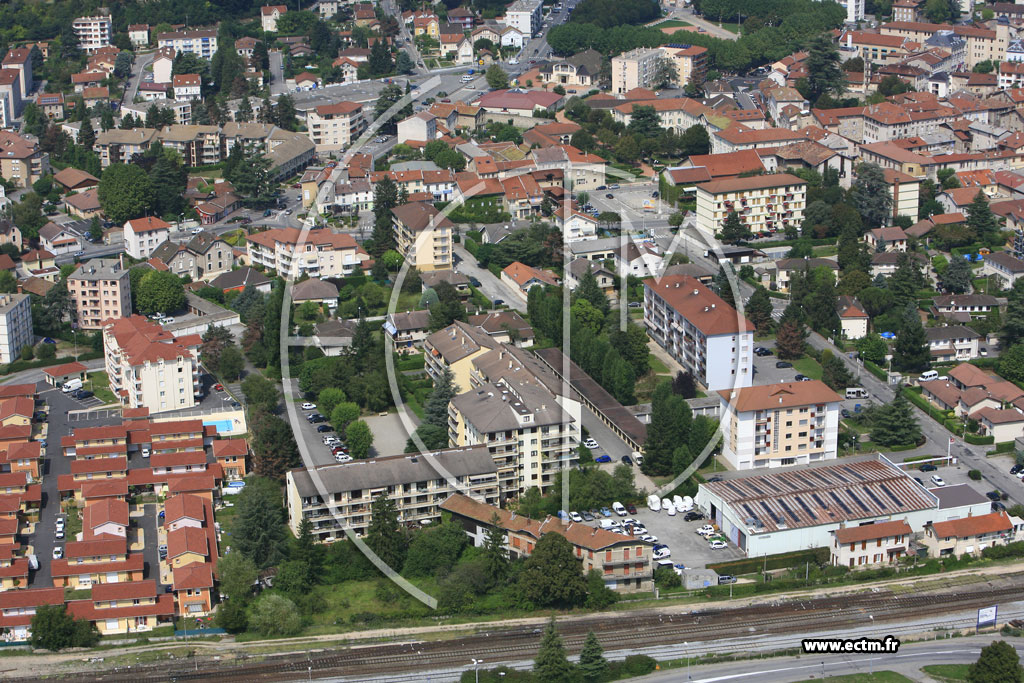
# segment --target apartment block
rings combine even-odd
[[[534,36],[539,32],[542,25],[542,0],[517,0],[506,8],[504,24],[517,30],[528,39]]]
[[[15,120],[21,113],[23,106],[23,102],[21,94],[22,87],[20,81],[20,72],[15,69],[2,68],[0,72],[0,126],[11,128],[15,126]]]
[[[663,57],[673,62],[677,76],[676,83],[681,86],[691,83],[698,85],[704,82],[707,70],[707,48],[699,46],[676,44],[669,44],[662,47]]]
[[[4,58],[2,63],[3,69],[10,69],[19,71],[20,95],[22,100],[26,100],[29,94],[34,89],[34,81],[32,68],[31,49],[22,47],[24,48],[19,48],[11,49]]]
[[[111,45],[112,39],[112,21],[107,10],[101,9],[99,14],[95,16],[79,17],[72,22],[72,29],[78,41],[80,48],[88,54],[93,54],[101,48]]]
[[[75,309],[79,328],[89,330],[100,329],[107,320],[125,318],[131,316],[131,295],[129,271],[123,267],[118,259],[93,259],[83,264],[67,277],[68,292]]]
[[[535,485],[544,491],[553,486],[557,472],[578,462],[578,446],[580,439],[580,421],[563,408],[558,399],[544,384],[524,372],[515,378],[504,377],[482,384],[454,397],[449,404],[448,435],[452,446],[486,446],[495,464],[503,498],[516,497]]]
[[[719,390],[719,412],[723,438],[723,456],[733,468],[740,470],[778,467],[836,459],[841,397],[819,380],[814,380]]]
[[[695,381],[712,391],[752,386],[753,324],[695,278],[684,275],[669,275],[659,279],[651,278],[644,281],[644,322],[651,337],[691,373]]]
[[[364,536],[372,520],[371,505],[382,493],[395,502],[399,521],[404,524],[432,524],[441,519],[441,504],[456,492],[466,492],[474,498],[490,503],[498,502],[498,486],[495,464],[484,446],[442,449],[433,453],[389,456],[317,467],[312,471],[303,468],[287,471],[285,496],[290,529],[297,536],[302,519],[310,520],[313,535],[318,541],[330,543],[342,539],[348,529],[360,536]]]
[[[512,558],[524,558],[529,556],[542,536],[549,533],[561,534],[573,547],[573,554],[581,563],[584,574],[596,569],[601,574],[607,588],[620,591],[635,591],[650,590],[653,586],[653,548],[651,544],[626,535],[582,524],[568,523],[550,516],[540,521],[518,515],[514,512],[483,503],[461,494],[455,494],[443,503],[442,508],[451,514],[453,519],[462,525],[476,547],[485,545],[488,531],[496,527],[504,532],[506,549]]]
[[[422,202],[410,202],[392,209],[393,224],[398,250],[409,264],[421,271],[427,271],[452,268],[453,262],[452,258],[453,248],[452,238],[454,225],[435,208],[430,204]]]
[[[285,276],[291,275],[297,278],[303,274],[323,278],[345,276],[361,270],[370,257],[351,235],[332,232],[328,229],[311,230],[302,239],[300,230],[296,228],[280,228],[249,235],[246,246],[251,264],[265,267]]]
[[[113,129],[97,133],[93,149],[99,154],[101,163],[104,168],[112,163],[129,163],[134,154],[140,154],[148,150],[151,144],[156,138],[156,130],[148,128],[134,128],[129,130]]]
[[[319,106],[307,113],[307,126],[309,135],[319,151],[334,151],[348,148],[365,128],[367,124],[362,112],[362,105],[354,102],[340,102],[335,104]]]
[[[713,181],[697,185],[697,224],[699,229],[718,233],[729,213],[735,212],[751,232],[780,231],[789,225],[801,225],[806,204],[806,182],[795,176],[785,173]]]
[[[654,82],[659,61],[662,57],[662,49],[636,48],[611,59],[612,75],[611,93],[620,94],[636,88],[649,88]]]
[[[0,299],[0,363],[8,364],[19,358],[21,350],[26,345],[31,346],[35,342],[33,333],[30,298],[28,294],[1,294]]]
[[[200,335],[189,335],[179,338],[141,316],[134,315],[109,322],[103,326],[104,357],[111,390],[125,406],[132,408],[148,407],[150,414],[194,407],[201,390],[198,349],[202,342]]]
[[[37,141],[33,138],[28,138],[9,131],[0,131],[0,176],[17,187],[28,187],[45,175],[50,172],[49,154],[40,150]]]
[[[181,277],[188,277],[195,281],[212,279],[231,270],[234,264],[234,256],[231,246],[212,232],[203,231],[195,235],[187,242],[178,244],[169,240],[164,242],[152,253],[151,258],[163,263],[172,272]]]
[[[203,29],[199,30],[188,30],[163,33],[158,34],[158,48],[172,48],[177,52],[188,52],[204,59],[211,59],[218,49],[216,29]]]

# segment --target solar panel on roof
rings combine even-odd
[[[817,516],[810,508],[803,499],[798,496],[794,496],[795,500],[801,505],[804,510],[813,520],[817,520]]]
[[[853,500],[859,505],[864,512],[868,512],[869,508],[859,499],[855,492],[854,493],[852,490],[847,492]]]
[[[848,506],[838,497],[834,491],[830,491],[829,493],[839,506],[843,509],[846,514],[850,515],[853,513]]]
[[[843,483],[850,483],[836,470],[831,470],[831,472],[836,479]]]
[[[865,493],[877,504],[880,509],[885,510],[887,509],[887,505],[882,502],[871,490],[865,489]]]
[[[812,493],[811,495],[813,499],[817,502],[820,507],[826,510],[828,509],[828,504],[823,501],[819,496],[818,493]]]
[[[849,473],[853,477],[858,480],[864,481],[865,477],[859,473],[855,471],[852,467],[848,466],[843,466],[843,470]]]
[[[786,502],[785,500],[780,499],[778,502],[785,512],[795,521],[799,523],[799,519]]]
[[[889,497],[898,508],[902,508],[904,506],[902,501],[894,495],[888,487],[883,483],[879,486],[885,494]]]
[[[724,482],[727,487],[732,490],[735,494],[739,495],[743,495],[742,491],[736,487],[733,483],[726,481],[728,482]]]
[[[748,487],[754,491],[757,495],[762,496],[765,494],[755,485],[751,482],[747,482]]]

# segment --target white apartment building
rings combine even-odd
[[[542,24],[542,0],[515,0],[506,10],[504,22],[506,26],[516,29],[528,39],[538,34]]]
[[[202,80],[200,74],[176,74],[172,76],[172,86],[174,93],[174,99],[180,101],[201,99]]]
[[[544,491],[551,487],[559,470],[571,468],[578,461],[579,421],[560,405],[558,398],[541,383],[526,373],[521,373],[515,378],[503,378],[480,385],[453,398],[449,404],[449,445],[462,447],[485,445],[494,461],[503,498],[519,496],[534,485]]]
[[[129,220],[125,224],[123,230],[124,234],[125,250],[129,255],[136,259],[144,260],[149,258],[157,247],[169,238],[170,230],[170,224],[157,217],[146,217]]]
[[[847,14],[846,23],[851,24],[855,24],[865,19],[865,4],[864,0],[836,0],[846,10]]]
[[[930,327],[925,329],[926,337],[931,355],[933,361],[967,361],[979,357],[981,335],[972,329],[962,325],[946,325],[948,326]]]
[[[100,329],[106,320],[129,317],[131,313],[131,295],[129,271],[122,267],[119,259],[93,259],[83,264],[67,277],[68,292],[76,312],[78,326],[82,329]]]
[[[615,94],[621,94],[636,88],[649,88],[654,81],[657,70],[658,62],[663,56],[662,49],[637,48],[612,58],[611,63],[612,71],[611,92]]]
[[[72,22],[72,29],[78,41],[80,48],[88,54],[93,54],[98,50],[111,44],[112,40],[112,23],[109,14],[102,13],[95,16],[79,17]]]
[[[784,230],[787,225],[801,225],[806,204],[806,182],[798,177],[784,173],[711,181],[696,186],[697,227],[717,234],[729,213],[735,211],[743,223],[753,232]]]
[[[372,519],[371,508],[373,501],[383,494],[395,502],[401,524],[434,524],[441,520],[441,504],[453,494],[462,492],[487,503],[498,503],[496,467],[485,446],[441,450],[427,454],[396,455],[321,466],[311,470],[301,468],[286,472],[286,504],[290,529],[297,537],[302,519],[308,519],[312,526],[311,533],[317,541],[330,543],[343,538],[347,528],[360,536],[364,536]]]
[[[683,275],[671,275],[645,280],[644,321],[650,336],[691,373],[694,380],[711,391],[717,391],[751,386],[753,374],[752,366],[754,325],[695,278]]]
[[[347,149],[368,125],[363,115],[361,104],[353,102],[340,102],[335,104],[319,106],[307,113],[307,126],[309,135],[319,151],[328,151]]]
[[[718,392],[720,401],[719,413],[723,439],[723,455],[732,468],[739,470],[769,468],[823,461],[836,458],[841,397],[819,380],[753,386]]]
[[[367,252],[359,246],[351,235],[332,232],[328,229],[310,230],[300,245],[301,231],[296,227],[269,230],[251,235],[247,239],[248,254],[252,265],[259,265],[272,270],[283,276],[299,277],[304,273],[312,277],[326,278],[346,276],[361,269],[370,258]]]
[[[29,294],[0,294],[0,363],[8,364],[18,359],[22,348],[27,345],[31,346],[35,342],[33,333],[30,298]]]
[[[202,340],[199,334],[177,337],[142,316],[135,315],[110,322],[103,327],[105,369],[108,375],[111,390],[125,406],[133,408],[146,407],[153,413],[194,407],[201,392],[199,350]]]
[[[392,209],[392,218],[397,248],[409,264],[422,272],[426,271],[453,268],[453,255],[452,237],[454,225],[432,205],[422,202],[411,202]]]
[[[202,29],[198,30],[190,30],[162,33],[158,35],[158,48],[172,48],[177,52],[189,52],[204,59],[211,59],[218,49],[216,29]]]

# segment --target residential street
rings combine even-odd
[[[482,283],[478,288],[490,301],[501,300],[510,307],[522,313],[526,313],[526,303],[516,292],[485,268],[480,268],[475,257],[467,251],[461,244],[456,244],[454,250],[457,261],[455,270],[469,277],[474,277]]]

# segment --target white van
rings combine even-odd
[[[628,514],[627,510],[621,503],[617,501],[613,503],[612,508],[615,513],[622,517],[624,517]]]
[[[938,379],[939,375],[937,371],[933,370],[929,370],[921,374],[919,378],[919,382],[932,381]]]
[[[660,511],[661,507],[661,503],[660,498],[656,495],[651,495],[648,499],[648,505],[649,509],[655,512]]]
[[[676,508],[674,504],[670,502],[667,506],[665,506],[667,512],[669,516],[675,516],[676,514]]]
[[[868,392],[863,388],[857,387],[855,388],[846,388],[845,393],[845,397],[848,399],[863,399],[868,397]]]
[[[31,570],[36,571],[39,569],[39,564],[37,556],[34,554],[28,554],[27,557],[28,563]]]
[[[62,393],[69,393],[78,390],[82,388],[83,384],[82,380],[79,378],[75,378],[63,384],[62,389]]]
[[[612,519],[604,518],[599,520],[600,528],[608,530],[614,525],[617,525],[617,522]]]

